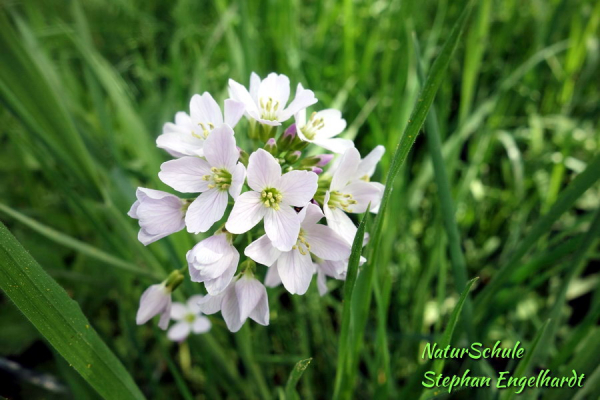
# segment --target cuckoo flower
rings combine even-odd
[[[294,170],[282,175],[280,165],[274,157],[262,148],[251,154],[249,159],[247,183],[252,190],[241,194],[235,202],[226,225],[227,231],[236,234],[241,234],[251,229],[264,218],[264,226],[266,234],[276,248],[282,251],[289,251],[296,242],[300,228],[300,220],[293,207],[305,207],[316,192],[318,176],[314,172]]]
[[[361,213],[365,212],[369,204],[376,205],[380,202],[382,193],[381,186],[373,183],[360,180],[358,175],[360,172],[358,168],[361,162],[360,154],[355,148],[351,148],[344,153],[338,165],[333,174],[329,190],[325,193],[323,208],[328,225],[332,227],[336,232],[346,239],[348,243],[352,243],[356,231],[356,227],[346,213]]]
[[[340,236],[327,226],[318,223],[324,216],[319,207],[311,203],[306,206],[300,213],[301,227],[295,243],[290,251],[279,251],[268,237],[264,235],[249,245],[245,250],[244,254],[258,263],[277,269],[279,276],[285,288],[292,294],[304,294],[308,288],[315,270],[311,257],[311,253],[321,259],[337,261],[348,259],[350,252],[350,245]]]
[[[346,122],[342,117],[340,111],[333,109],[328,109],[312,113],[307,122],[306,109],[301,109],[295,116],[295,124],[297,129],[297,133],[300,139],[331,151],[335,153],[343,153],[348,149],[354,147],[354,143],[351,140],[339,138],[333,138],[344,130],[346,126]]]
[[[144,324],[156,315],[161,315],[159,323],[159,327],[164,330],[166,330],[169,322],[172,302],[171,299],[171,294],[172,290],[165,281],[159,284],[152,285],[145,290],[140,299],[140,302],[136,317],[136,322],[138,326]]]
[[[189,298],[186,304],[175,302],[172,305],[170,315],[171,320],[178,321],[168,330],[167,334],[168,338],[173,341],[180,342],[186,339],[190,333],[198,334],[208,332],[211,328],[211,323],[209,319],[201,314],[198,302],[204,297],[200,295],[196,295]]]
[[[227,288],[223,292],[216,296],[210,295],[206,296],[198,302],[201,311],[206,314],[214,314],[220,310],[228,328],[232,332],[237,332],[245,322],[249,318],[264,326],[269,325],[269,310],[268,299],[265,287],[251,273],[247,272],[235,281],[231,282]]]
[[[137,201],[132,206],[128,214],[131,217],[139,220],[140,230],[138,236],[139,241],[146,245],[158,240],[168,235],[179,231],[183,229],[185,225],[184,219],[188,203],[181,199],[171,194],[165,192],[139,187],[136,192]]]
[[[224,104],[224,116],[221,112],[221,108],[209,93],[205,92],[201,96],[196,94],[192,98],[190,102],[190,115],[184,112],[178,112],[175,116],[175,123],[166,123],[163,127],[163,132],[157,139],[157,147],[164,149],[175,157],[199,155],[203,155],[203,147],[207,138],[212,130],[219,127],[225,123],[232,128],[236,125],[244,112],[244,104],[230,99],[226,100]]]
[[[188,193],[203,192],[200,196],[191,203],[187,211],[185,219],[188,231],[193,233],[206,232],[214,223],[222,218],[228,203],[228,192],[235,201],[241,191],[245,174],[244,164],[238,163],[239,154],[231,128],[223,124],[220,128],[216,128],[208,137],[204,146],[206,159],[195,157],[184,157],[163,163],[158,177],[168,185],[180,192]]]
[[[244,104],[246,115],[262,124],[277,126],[288,119],[296,113],[317,102],[313,92],[302,87],[302,85],[298,85],[295,96],[292,102],[286,107],[288,101],[290,96],[290,82],[287,76],[274,73],[269,74],[262,82],[256,73],[252,73],[250,79],[250,86],[248,90],[242,85],[231,79],[229,81],[229,92],[231,98]]]
[[[195,282],[204,282],[207,292],[212,295],[216,295],[223,291],[230,283],[237,269],[240,257],[238,252],[231,242],[231,235],[227,233],[218,233],[198,243],[193,249],[188,252],[186,257],[189,265],[189,269],[191,280]]]

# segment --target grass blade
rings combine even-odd
[[[299,397],[298,396],[295,389],[298,382],[309,365],[313,358],[307,358],[309,359],[300,360],[294,367],[290,375],[286,384],[285,391],[285,395],[287,400],[295,399]]]
[[[139,275],[149,277],[155,279],[162,279],[159,275],[153,273],[142,269],[136,265],[122,260],[94,247],[46,226],[24,215],[1,203],[0,204],[0,210],[14,218],[40,234],[57,243],[105,263],[118,269]]]
[[[358,273],[358,269],[365,231],[366,220],[369,211],[368,208],[360,223],[353,241],[352,249],[348,264],[348,269],[346,279],[344,285],[344,299],[342,315],[341,331],[338,343],[338,359],[336,373],[334,394],[333,398],[336,399],[352,393],[352,386],[349,379],[351,374],[349,360],[345,357],[349,355],[348,346],[352,334],[351,330],[352,310],[352,298]],[[340,393],[345,390],[345,394]]]
[[[511,258],[506,262],[494,276],[488,285],[482,291],[476,299],[477,315],[481,315],[487,308],[493,296],[511,276],[512,273],[520,266],[519,261],[538,240],[549,231],[554,222],[565,212],[566,212],[581,195],[595,183],[600,179],[600,155],[597,155],[588,165],[586,169],[576,177],[573,181],[561,194],[548,213],[539,219],[532,228],[528,235],[522,240],[520,245],[515,251]]]
[[[0,287],[58,352],[65,358],[100,395],[107,399],[144,399],[143,395],[121,363],[101,339],[81,311],[77,303],[70,298],[67,294],[39,265],[18,242],[2,223],[0,225]]]

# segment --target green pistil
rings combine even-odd
[[[280,209],[279,202],[280,204],[283,198],[281,193],[276,189],[272,188],[268,188],[261,191],[261,196],[264,206],[268,208],[272,208],[276,211]]]
[[[184,320],[189,323],[193,323],[195,321],[196,317],[194,314],[190,313],[184,317]]]
[[[313,112],[309,120],[304,127],[300,128],[305,137],[310,140],[313,140],[319,130],[323,128],[325,124],[323,118],[316,118],[316,112]]]
[[[278,109],[280,105],[279,101],[275,100],[270,96],[265,102],[265,99],[261,97],[259,101],[260,106],[262,111],[261,116],[263,119],[273,121],[277,120],[276,114]]]
[[[211,169],[212,174],[203,175],[202,179],[206,181],[210,182],[208,186],[209,189],[217,188],[219,190],[224,191],[229,189],[231,185],[232,181],[232,176],[230,172],[224,169],[219,169],[213,166]]]
[[[331,209],[337,208],[341,208],[344,212],[351,212],[350,207],[355,204],[357,204],[357,201],[353,199],[353,195],[346,193],[342,193],[338,191],[330,191],[330,197],[328,205]]]
[[[309,253],[310,251],[310,244],[306,241],[305,237],[305,233],[304,230],[300,229],[300,230],[296,244],[292,248],[293,250],[297,250],[299,251],[301,255],[305,255]]]

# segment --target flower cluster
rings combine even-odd
[[[199,313],[212,314],[220,310],[230,331],[237,332],[249,317],[261,325],[269,324],[269,306],[266,288],[281,284],[292,294],[305,294],[315,274],[320,295],[327,293],[326,277],[344,280],[351,248],[357,228],[348,214],[364,213],[368,208],[377,213],[384,186],[370,180],[385,149],[379,145],[363,159],[351,140],[336,137],[346,129],[346,122],[338,110],[326,109],[308,115],[307,108],[318,102],[314,93],[298,83],[294,98],[290,101],[290,82],[286,76],[272,73],[262,80],[252,72],[249,89],[233,80],[229,81],[229,99],[224,102],[223,111],[209,93],[192,96],[189,113],[177,112],[174,123],[166,123],[156,144],[175,158],[162,164],[158,178],[177,192],[196,195],[182,198],[172,194],[145,188],[137,188],[137,199],[128,214],[140,224],[139,240],[146,245],[185,228],[193,234],[213,232],[187,252],[187,266],[174,272],[163,282],[147,289],[140,299],[137,323],[141,324],[161,313],[160,327],[166,329],[170,318],[178,321],[168,333],[172,340],[181,341],[191,332],[199,333],[210,329],[210,322]],[[171,293],[182,281],[186,269],[192,282],[203,282],[208,295],[190,298],[187,306],[171,304]],[[243,136],[236,127],[243,115],[248,122]],[[282,124],[293,118],[293,122],[284,128]],[[261,271],[256,264],[268,267]]]

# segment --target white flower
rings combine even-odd
[[[216,295],[223,291],[230,283],[237,269],[240,257],[239,253],[231,243],[230,239],[226,233],[221,233],[210,237],[198,243],[193,249],[188,252],[186,257],[189,265],[190,278],[194,282],[204,282],[208,293],[212,295]]]
[[[190,101],[190,115],[184,112],[178,112],[175,116],[175,123],[166,123],[163,127],[163,133],[156,139],[157,147],[164,149],[175,157],[180,157],[188,155],[203,155],[203,149],[204,143],[212,130],[219,127],[224,123],[234,128],[244,112],[244,104],[230,99],[226,100],[224,104],[224,117],[218,104],[208,92],[204,92],[202,96],[195,94]]]
[[[248,317],[260,324],[264,326],[269,325],[269,309],[267,293],[263,284],[253,277],[251,273],[245,273],[235,281],[231,282],[227,289],[216,296],[208,295],[199,301],[200,310],[206,314],[211,314],[221,311],[222,314],[228,328],[232,332],[237,332],[245,322]]]
[[[231,79],[229,81],[229,91],[231,98],[244,104],[246,115],[262,124],[277,126],[301,110],[317,102],[313,92],[304,88],[299,84],[297,88],[294,100],[286,107],[288,101],[290,96],[290,82],[288,76],[271,73],[262,82],[258,75],[253,72],[250,78],[250,84],[249,91],[242,85]]]
[[[306,119],[306,109],[301,109],[295,116],[295,124],[297,129],[297,133],[301,140],[311,143],[336,153],[343,153],[348,149],[354,147],[354,143],[351,140],[333,137],[342,132],[346,126],[346,122],[342,117],[340,111],[333,109],[328,109],[312,113],[308,122]]]
[[[165,192],[139,187],[136,192],[137,201],[132,206],[128,213],[129,216],[139,220],[140,230],[138,236],[139,241],[146,245],[158,240],[168,235],[182,230],[185,226],[185,210],[187,203],[183,200],[171,194]]]
[[[238,163],[239,154],[231,128],[225,124],[218,128],[214,129],[204,144],[205,159],[197,157],[184,157],[166,162],[161,165],[160,179],[179,192],[192,193],[203,192],[200,196],[192,202],[187,211],[185,222],[190,233],[206,232],[217,221],[222,218],[228,203],[228,192],[235,201],[241,191],[245,174],[244,164]]]
[[[289,251],[296,242],[300,228],[300,220],[293,207],[305,207],[316,192],[318,176],[314,172],[294,170],[281,176],[281,167],[274,157],[263,149],[259,149],[249,156],[247,183],[252,190],[241,194],[236,201],[226,224],[226,229],[230,232],[236,234],[244,233],[254,227],[264,217],[264,227],[267,235],[275,247],[283,251]]]
[[[346,213],[361,213],[365,212],[370,202],[373,208],[378,206],[383,192],[382,185],[362,180],[361,173],[373,173],[370,169],[371,157],[367,163],[362,164],[359,152],[354,148],[350,148],[343,155],[333,174],[329,190],[326,192],[323,206],[328,225],[351,244],[356,232],[356,227]]]
[[[277,269],[277,273],[286,289],[293,294],[304,294],[308,288],[315,270],[311,257],[311,253],[324,260],[346,260],[350,254],[350,246],[346,241],[327,226],[317,223],[324,216],[319,207],[311,203],[306,206],[299,214],[301,221],[301,228],[296,238],[295,244],[290,251],[279,251],[268,237],[264,235],[252,243],[245,249],[244,254],[258,263]]]
[[[211,323],[209,319],[201,314],[198,302],[204,297],[200,295],[196,295],[189,298],[186,304],[175,302],[172,305],[170,315],[171,320],[179,321],[172,326],[167,333],[168,338],[173,341],[180,342],[186,339],[191,332],[198,334],[208,332],[211,328]]]
[[[171,309],[171,289],[166,286],[166,282],[162,282],[161,284],[152,285],[145,290],[140,299],[140,302],[136,317],[136,321],[137,325],[141,325],[145,323],[155,316],[161,314],[159,323],[159,327],[165,331],[168,326]]]

